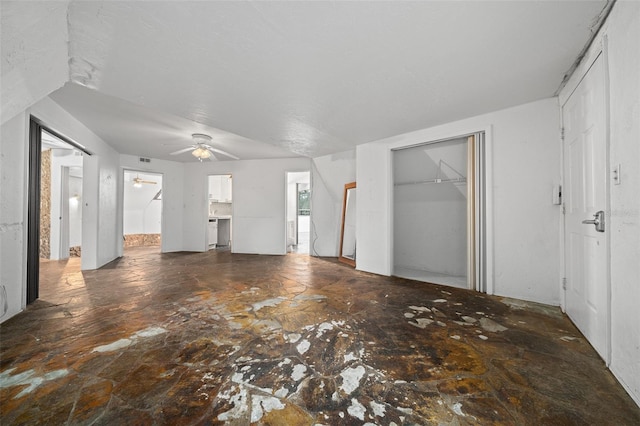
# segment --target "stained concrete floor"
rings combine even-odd
[[[2,424],[84,424],[107,425],[182,424],[349,425],[353,424],[408,425],[450,424],[455,425],[639,425],[640,411],[581,335],[558,309],[506,300],[462,290],[358,272],[334,261],[301,255],[275,256],[234,255],[228,252],[158,254],[156,248],[127,249],[124,257],[97,271],[79,272],[79,259],[42,265],[41,299],[0,327],[0,388]]]

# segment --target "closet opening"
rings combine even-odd
[[[477,133],[400,148],[392,150],[393,175],[393,275],[441,285],[486,291],[484,236],[484,133]]]

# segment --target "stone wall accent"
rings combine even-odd
[[[72,257],[81,257],[81,246],[75,246],[69,248],[69,256]]]
[[[124,247],[151,246],[157,246],[161,245],[161,234],[130,234],[126,235],[125,234]]]
[[[51,163],[52,153],[51,149],[41,152],[41,174],[40,213],[40,252],[39,257],[43,259],[50,259],[50,238],[51,216]]]

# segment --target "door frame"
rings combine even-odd
[[[468,178],[468,197],[473,197],[473,201],[468,198],[467,211],[467,227],[472,230],[472,235],[467,235],[467,281],[469,289],[488,294],[493,294],[493,246],[491,238],[493,228],[491,207],[492,203],[491,154],[491,126],[474,130],[450,134],[420,142],[392,147],[389,152],[389,219],[390,240],[389,248],[390,270],[393,276],[395,266],[394,253],[394,220],[393,216],[394,204],[393,152],[418,146],[429,145],[459,139],[467,139],[469,154],[473,154],[473,158],[467,159],[468,171],[474,174]],[[473,211],[468,210],[473,206]]]
[[[235,225],[233,220],[235,209],[235,203],[233,202],[234,196],[234,190],[233,175],[235,174],[229,171],[227,172],[208,172],[205,174],[204,193],[204,213],[205,217],[204,232],[205,241],[204,252],[209,251],[209,229],[208,225],[210,216],[209,212],[210,206],[210,200],[209,196],[210,192],[210,177],[217,176],[229,176],[231,181],[231,210],[230,233],[231,243],[229,249],[231,253],[234,253],[233,241],[232,239],[234,234],[233,230]]]
[[[39,280],[40,228],[41,174],[41,156],[42,136],[41,138],[42,125],[31,116],[29,126],[29,143],[28,166],[28,205],[27,228],[27,270],[26,293],[26,304],[32,304],[39,296]]]
[[[122,257],[124,253],[124,189],[125,181],[124,177],[126,172],[151,174],[160,176],[162,181],[161,188],[163,196],[161,210],[161,241],[160,252],[164,253],[165,238],[162,237],[165,233],[165,218],[164,187],[164,173],[156,171],[140,169],[126,166],[120,167],[122,180],[120,179],[118,190],[119,195],[118,196],[120,202],[120,206],[118,210],[118,215],[119,227],[121,232],[120,241],[118,244],[118,253],[119,257]]]
[[[564,107],[579,85],[585,77],[597,59],[602,55],[603,67],[605,114],[604,120],[606,157],[605,162],[606,189],[604,210],[605,218],[606,264],[606,298],[605,305],[606,311],[605,320],[606,338],[603,359],[608,368],[611,362],[611,234],[610,230],[611,216],[611,174],[610,153],[611,149],[610,138],[610,88],[608,50],[608,39],[605,35],[594,42],[558,96],[561,122],[560,146],[561,162],[561,178],[562,192],[566,194],[567,183],[564,156],[565,147],[564,128]],[[567,246],[567,231],[564,199],[562,199],[562,217],[560,225],[560,246],[561,250],[560,287],[561,310],[566,314],[566,292],[567,258],[566,254]]]
[[[59,236],[58,243],[59,247],[58,252],[58,258],[61,260],[68,259],[69,257],[70,240],[69,236],[70,230],[70,222],[69,217],[70,213],[69,202],[70,204],[69,191],[70,166],[62,166],[60,188],[60,205]]]
[[[284,175],[284,213],[284,254],[289,254],[288,233],[288,209],[290,200],[289,193],[289,174],[294,173],[308,173],[309,179],[309,190],[313,193],[312,189],[313,187],[313,175],[311,169],[294,169],[290,170],[285,170]],[[296,205],[295,218],[295,233],[296,245],[298,241],[298,196],[299,198],[298,187],[299,183],[295,182],[295,201]],[[311,217],[313,210],[310,200],[310,234],[309,251],[308,255],[312,256],[311,232],[312,222]]]
[[[28,150],[28,168],[27,172],[28,188],[27,215],[27,250],[26,255],[27,261],[26,284],[25,290],[26,294],[25,302],[27,305],[33,303],[39,296],[39,270],[40,218],[41,164],[42,134],[43,130],[53,135],[87,155],[93,155],[85,147],[49,127],[36,117],[31,115],[29,119]]]

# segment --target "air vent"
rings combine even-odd
[[[145,158],[141,157],[139,159],[140,162],[145,163],[150,163],[151,160],[149,158]]]
[[[74,156],[82,156],[83,154],[82,152],[78,151],[74,151]]]

